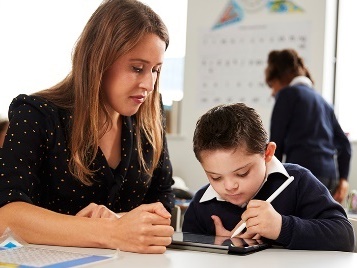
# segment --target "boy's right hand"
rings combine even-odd
[[[246,211],[242,215],[242,220],[246,222],[247,231],[237,237],[244,238],[255,238],[255,235],[258,234],[263,237],[270,239],[275,240],[277,239],[280,233],[282,224],[282,217],[273,207],[269,202],[260,200],[253,200],[248,203]]]

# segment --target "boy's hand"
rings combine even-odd
[[[247,204],[247,209],[242,215],[242,220],[246,222],[247,231],[238,236],[241,238],[249,238],[253,237],[256,238],[254,234],[258,234],[261,236],[269,239],[276,240],[280,234],[282,223],[282,217],[273,207],[269,202],[258,200],[252,200]]]
[[[243,222],[244,221],[240,221],[235,228],[231,231],[225,229],[219,217],[214,215],[210,216],[214,222],[215,226],[216,234],[215,244],[217,244],[221,245],[228,238],[226,237],[231,237],[231,235],[233,235],[234,230],[240,226]],[[248,236],[250,237],[246,237],[242,238],[245,240],[241,240],[239,235],[239,238],[233,237],[235,238],[231,238],[232,243],[236,246],[237,246],[244,241],[249,244],[249,241],[254,241],[251,239],[261,239],[260,235],[256,234],[252,234]]]
[[[216,236],[220,236],[229,237],[231,236],[232,232],[228,231],[230,230],[225,229],[222,223],[222,222],[218,216],[214,215],[211,216],[211,217],[213,221],[215,226]]]
[[[214,215],[211,216],[211,217],[214,222],[215,225],[216,235],[215,239],[214,244],[221,245],[223,244],[226,239],[232,235],[232,232],[231,232],[224,228],[222,222],[218,216]]]

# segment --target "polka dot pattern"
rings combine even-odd
[[[5,140],[4,147],[0,151],[0,206],[13,201],[22,201],[30,203],[61,213],[73,215],[92,202],[105,205],[116,212],[127,212],[143,203],[162,202],[169,211],[174,205],[174,199],[171,187],[173,183],[171,165],[168,152],[166,138],[164,142],[164,150],[161,156],[160,162],[151,179],[141,170],[137,159],[138,151],[136,147],[135,122],[135,117],[124,117],[122,131],[122,159],[116,170],[110,168],[100,148],[91,167],[96,172],[92,178],[93,184],[89,186],[84,185],[72,176],[69,170],[68,126],[72,123],[72,117],[67,110],[61,109],[40,98],[21,94],[15,98],[11,104],[9,110],[10,125]],[[151,163],[152,149],[145,139],[143,152],[146,163]]]

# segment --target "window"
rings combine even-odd
[[[173,134],[177,134],[180,132],[179,125],[180,103],[183,97],[184,59],[185,55],[186,41],[187,0],[139,0],[147,4],[162,18],[168,29],[170,37],[170,43],[168,49],[165,54],[165,60],[160,79],[160,90],[162,95],[166,116],[167,132]]]
[[[0,1],[0,29],[1,35],[0,66],[1,78],[0,117],[7,117],[8,106],[13,98],[22,93],[29,94],[50,87],[62,80],[71,70],[71,54],[75,43],[90,16],[103,0],[63,0],[59,1],[37,0],[19,0],[17,1]],[[170,45],[165,54],[165,62],[162,70],[160,88],[165,106],[170,113],[174,103],[180,101],[183,96],[183,68],[185,52],[187,0],[141,0],[159,14],[167,26],[170,34]],[[169,129],[175,129],[174,125]]]
[[[70,0],[55,1],[39,0],[20,0],[16,1],[0,1],[0,27],[1,37],[0,62],[1,82],[0,112],[0,116],[7,117],[8,106],[13,98],[22,93],[29,94],[49,87],[59,82],[68,74],[71,69],[71,57],[72,49],[84,26],[92,13],[101,2],[100,0],[78,0],[74,1]]]
[[[338,27],[337,48],[336,77],[336,84],[335,88],[336,92],[335,96],[336,110],[337,115],[342,128],[349,136],[350,140],[357,140],[357,125],[355,117],[357,113],[356,97],[357,95],[357,83],[356,78],[357,70],[356,66],[357,60],[357,37],[350,28],[357,23],[357,18],[354,11],[357,10],[357,1],[339,1]]]

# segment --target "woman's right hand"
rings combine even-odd
[[[99,205],[95,203],[90,203],[90,204],[81,210],[76,214],[76,216],[92,218],[119,218],[120,216],[109,209],[105,206],[103,205]]]
[[[126,251],[142,253],[164,253],[166,250],[166,246],[171,243],[171,237],[175,231],[170,225],[171,219],[171,215],[160,202],[151,204],[145,204],[138,207],[127,213],[118,219],[110,219],[112,224],[112,228],[102,231],[109,232],[106,236],[110,238],[108,246],[111,248],[116,248],[123,251]]]

